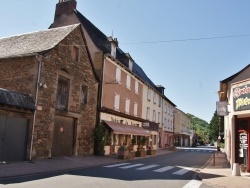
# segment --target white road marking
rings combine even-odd
[[[147,166],[138,168],[135,170],[144,170],[156,167],[156,166],[160,166],[158,165],[149,165]]]
[[[187,167],[183,167],[177,166],[178,168],[182,168],[182,169],[175,172],[172,174],[178,175],[182,175],[188,172],[189,171],[190,171],[194,168]]]
[[[201,186],[202,182],[203,181],[196,180],[194,179],[190,181],[184,186],[181,188],[199,188]]]
[[[126,169],[135,167],[144,165],[142,164],[133,164],[135,165],[130,165],[122,167],[120,167],[118,168]]]
[[[154,170],[154,172],[164,172],[173,168],[175,167],[173,166],[166,166],[168,167],[159,168],[161,169]]]
[[[129,163],[121,163],[117,164],[105,166],[103,167],[109,168],[121,166],[131,164]]]

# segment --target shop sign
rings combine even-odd
[[[228,115],[227,102],[225,101],[217,101],[216,103],[216,107],[217,115],[220,116],[227,116]]]
[[[249,110],[250,108],[250,85],[248,84],[246,84],[246,85],[234,88],[233,91],[233,95],[234,111],[236,111]]]
[[[247,141],[248,141],[247,137],[247,133],[241,133],[240,135],[239,133],[240,147],[242,149],[247,149],[248,148],[248,144]]]

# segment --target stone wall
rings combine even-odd
[[[42,61],[41,78],[40,82],[46,84],[47,88],[39,87],[37,104],[43,109],[41,110],[37,110],[34,133],[34,142],[33,157],[37,159],[42,158],[47,158],[51,157],[51,154],[53,142],[54,119],[56,114],[58,115],[75,118],[76,135],[74,139],[74,151],[73,155],[88,155],[93,153],[93,149],[92,130],[95,126],[96,122],[97,98],[97,92],[98,85],[93,72],[83,39],[80,26],[73,31],[55,47],[43,54]],[[0,60],[0,87],[3,88],[24,93],[29,94],[35,99],[38,68],[38,61],[35,56],[30,57],[16,58]],[[66,75],[70,80],[70,87],[68,104],[68,108],[64,111],[56,109],[57,84],[59,75]],[[80,51],[80,61],[78,62],[72,60],[71,55],[72,45],[79,45]],[[83,84],[88,85],[88,101],[86,105],[81,104],[81,89]],[[28,137],[32,137],[30,133]]]

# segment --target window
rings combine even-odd
[[[121,69],[117,67],[116,70],[116,82],[119,83],[121,82]]]
[[[129,68],[132,72],[133,64],[133,62],[130,58],[129,60]]]
[[[115,59],[116,57],[116,45],[113,43],[111,43],[111,54]]]
[[[149,88],[147,94],[147,98],[150,102],[151,96],[151,90]]]
[[[158,112],[158,123],[161,123],[161,114],[162,113]]]
[[[138,103],[135,102],[134,105],[134,116],[137,116],[138,110]]]
[[[137,93],[138,95],[139,91],[138,93],[139,85],[138,80],[135,80],[135,93]]]
[[[154,92],[153,100],[154,104],[156,104],[157,96],[156,92],[155,94]]]
[[[125,106],[125,113],[129,114],[130,104],[130,99],[126,99]]]
[[[72,54],[71,52],[72,57],[72,60],[75,61],[79,62],[80,58],[80,48],[78,46],[74,46],[73,44],[72,49]]]
[[[146,119],[149,120],[150,118],[150,109],[151,108],[147,107],[147,113],[146,111],[147,115],[146,113]]]
[[[159,95],[159,101],[157,102],[159,102],[158,106],[161,107],[162,101],[162,99]]]
[[[167,125],[167,120],[168,119],[164,118],[164,125]]]
[[[131,83],[131,78],[128,74],[127,76],[126,81],[126,86],[129,90],[130,89]]]
[[[156,112],[157,111],[153,110],[153,117],[152,121],[155,122],[156,122]]]
[[[88,92],[88,86],[84,85],[82,87],[82,98],[81,103],[85,105],[87,104]]]
[[[167,103],[166,105],[165,103],[164,108],[165,114],[167,111]]]
[[[115,95],[115,99],[114,103],[115,101],[114,106],[115,110],[119,111],[120,101],[120,95],[116,94]]]
[[[68,106],[69,89],[70,84],[68,83],[70,83],[69,79],[68,79],[64,77],[59,76],[58,80],[57,95],[57,102],[56,106],[57,108],[62,110],[66,110]]]

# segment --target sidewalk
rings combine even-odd
[[[232,176],[232,171],[226,157],[225,153],[221,152],[216,152],[215,155],[215,165],[214,162],[214,158],[213,154],[205,166],[198,175],[198,178],[202,180],[202,184],[200,188],[210,187],[221,188],[250,188],[250,173],[246,172],[241,172],[241,176]]]
[[[117,159],[117,155],[111,156],[97,156],[91,155],[93,156],[88,156],[66,157],[62,157],[50,159],[39,160],[32,162],[26,161],[16,162],[12,162],[4,164],[0,164],[0,181],[2,178],[6,178],[18,176],[24,176],[34,174],[39,174],[51,172],[57,172],[67,170],[71,170],[80,168],[84,168],[94,166],[110,164],[117,162],[121,162],[121,159]],[[156,155],[160,155],[165,154],[172,152],[173,151],[157,149]],[[151,157],[147,155],[146,157]]]

